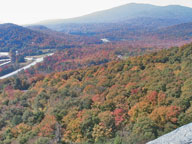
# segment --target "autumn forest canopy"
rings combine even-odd
[[[0,24],[0,144],[144,144],[165,134],[179,127],[192,122],[192,48],[192,12],[191,8],[179,6],[173,6],[161,7],[149,5],[131,4],[73,19],[44,22],[24,27],[13,24]],[[10,73],[27,66],[39,60],[41,61],[13,75],[3,78],[5,76]],[[3,52],[8,53],[7,55],[1,55]]]
[[[37,76],[32,79],[22,78],[14,78],[6,79],[1,81],[1,93],[0,97],[1,115],[1,140],[4,144],[14,140],[24,143],[35,140],[53,141],[58,138],[64,142],[88,143],[111,142],[128,143],[146,142],[187,123],[191,121],[191,77],[192,45],[185,45],[187,46],[173,48],[125,60],[111,62],[102,66],[94,66],[80,70],[74,70],[56,73],[45,76]]]

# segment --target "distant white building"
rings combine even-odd
[[[9,53],[7,52],[0,52],[0,56],[9,56]]]
[[[120,59],[123,59],[123,56],[121,55],[116,56]]]
[[[110,42],[107,38],[103,38],[102,40],[101,38],[102,42],[106,43]]]
[[[20,52],[16,51],[16,56],[20,54],[18,53]]]

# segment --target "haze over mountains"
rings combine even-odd
[[[157,6],[146,4],[137,4],[133,3],[106,10],[94,13],[80,17],[68,19],[54,20],[45,21],[38,23],[47,26],[52,29],[61,30],[62,26],[62,24],[67,24],[71,23],[78,24],[83,24],[87,23],[91,24],[100,23],[120,23],[118,22],[125,23],[136,23],[140,21],[141,20],[143,24],[151,22],[160,21],[160,20],[166,22],[167,22],[166,25],[170,25],[189,22],[192,21],[192,17],[191,12],[192,14],[192,9],[187,7],[177,5],[163,6]]]
[[[148,43],[153,45],[151,46],[167,47],[179,45],[186,43],[191,42],[192,8],[177,5],[161,6],[156,6],[148,4],[137,4],[133,3],[125,5],[102,11],[94,13],[80,17],[68,19],[54,20],[46,21],[38,23],[51,29],[68,34],[76,35],[81,36],[94,36],[98,38],[107,38],[111,41],[125,41],[139,43]]]
[[[12,24],[1,24],[0,27],[0,49],[4,51],[8,51],[13,48],[18,49],[26,49],[34,47],[43,48],[43,49],[52,47],[61,48],[72,47],[79,46],[76,41],[81,41],[84,43],[100,43],[100,39],[107,38],[111,41],[119,42],[124,41],[131,43],[141,43],[145,44],[147,43],[152,46],[168,47],[176,45],[181,45],[188,42],[191,42],[192,30],[191,31],[192,23],[192,8],[177,5],[163,6],[157,6],[146,4],[137,4],[133,3],[98,12],[94,13],[84,16],[76,18],[60,20],[54,20],[46,21],[39,23],[42,25],[32,25],[27,27],[23,27]],[[89,37],[89,41],[84,38],[87,37],[86,39]],[[73,43],[71,46],[71,42]]]
[[[60,20],[55,20],[45,21],[40,23],[36,25],[32,25],[27,27],[23,27],[11,24],[4,24],[0,25],[0,34],[1,40],[0,42],[1,50],[5,51],[9,51],[10,47],[18,49],[34,47],[44,48],[48,48],[53,47],[62,48],[78,46],[77,41],[80,41],[84,43],[100,43],[100,39],[104,38],[108,38],[112,42],[122,41],[126,41],[130,43],[138,43],[149,44],[149,46],[170,47],[170,46],[181,45],[185,43],[191,42],[192,30],[191,31],[192,23],[192,8],[177,5],[163,6],[157,6],[146,4],[137,4],[133,3],[98,12],[94,13],[84,16],[76,18]],[[73,43],[71,46],[71,42]]]

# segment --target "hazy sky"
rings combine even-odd
[[[43,20],[52,19],[61,19],[66,18],[75,17],[87,14],[93,12],[101,10],[110,8],[124,4],[135,2],[136,3],[148,3],[158,5],[162,5],[177,4],[192,7],[192,0],[0,0],[0,22],[9,22],[17,24],[28,24],[38,22]]]

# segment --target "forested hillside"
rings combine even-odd
[[[56,46],[56,39],[50,36],[39,32],[33,31],[23,27],[17,25],[11,24],[1,24],[0,27],[0,51],[8,51],[12,49],[17,49],[17,50],[21,49],[25,49],[30,48],[31,50],[37,48],[35,47],[42,48],[51,48]]]
[[[90,45],[79,48],[66,49],[58,51],[53,55],[45,58],[43,62],[38,64],[30,69],[25,71],[25,73],[32,75],[42,73],[47,73],[58,72],[75,69],[83,68],[96,65],[107,63],[113,60],[124,59],[131,56],[135,56],[142,55],[146,53],[150,53],[150,52],[159,50],[159,48],[149,48],[149,46],[147,46],[140,44],[135,45],[131,43],[124,42],[121,42],[117,43],[109,43]]]
[[[114,42],[125,42],[138,44],[139,43],[144,45],[148,44],[152,47],[168,48],[172,46],[184,45],[183,44],[192,42],[191,35],[192,37],[191,31],[192,23],[184,23],[176,25],[173,24],[168,26],[165,24],[169,24],[171,23],[167,20],[162,19],[146,18],[142,18],[138,19],[135,19],[130,21],[130,23],[115,23],[93,24],[64,24],[64,28],[62,30],[64,33],[73,35],[78,36],[83,36],[94,37],[99,39],[106,38],[111,41]]]
[[[68,71],[56,73],[45,76],[37,75],[32,78],[23,77],[11,78],[0,81],[0,143],[5,144],[11,143],[16,144],[33,143],[37,144],[46,143],[110,143],[120,144],[122,143],[129,144],[143,144],[185,124],[191,122],[192,115],[191,114],[192,108],[191,104],[192,98],[191,94],[192,78],[192,44],[179,47],[175,47],[168,50],[163,50],[142,56],[134,57],[119,61],[113,61],[107,64],[97,66],[93,66],[85,69]]]
[[[0,51],[4,51],[8,52],[11,50],[18,50],[22,53],[29,54],[33,55],[33,53],[38,53],[38,52],[43,50],[44,49],[62,49],[66,48],[79,47],[90,43],[94,44],[99,43],[101,43],[101,41],[95,38],[90,38],[78,36],[73,36],[60,33],[53,33],[55,32],[45,28],[40,30],[43,27],[38,27],[31,29],[13,24],[9,23],[5,24],[0,24]]]

